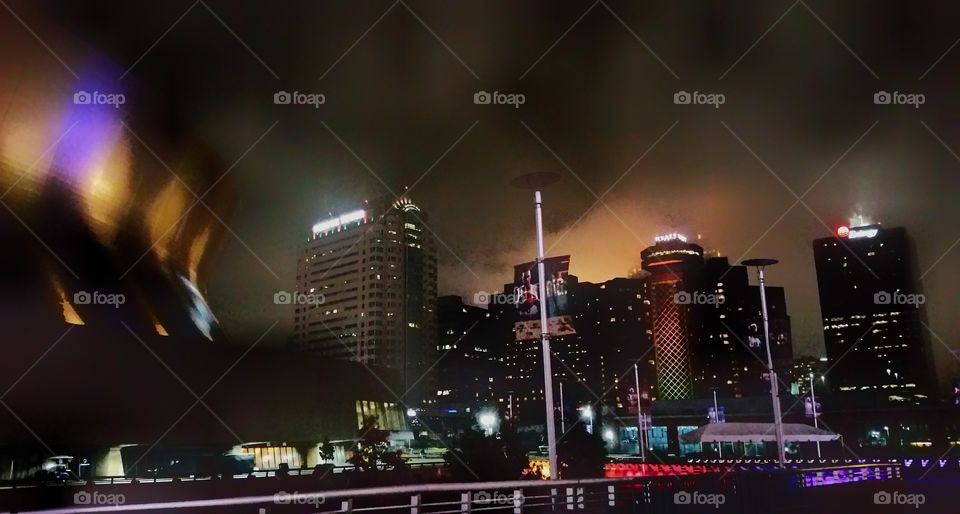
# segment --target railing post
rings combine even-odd
[[[462,493],[461,494],[461,513],[470,513],[472,510],[472,496],[471,492],[467,491]]]
[[[550,491],[550,498],[551,510],[554,510],[556,506],[556,502],[558,494],[558,489],[556,488],[551,488]]]
[[[421,510],[420,508],[422,504],[421,495],[416,493],[415,495],[411,495],[410,510],[410,514],[421,514]]]
[[[566,506],[567,510],[573,510],[574,508],[573,504],[574,500],[574,489],[569,486],[566,490]]]
[[[615,506],[616,501],[615,494],[615,486],[613,485],[608,485],[607,489],[608,493],[608,506]]]
[[[522,514],[523,510],[523,505],[525,501],[523,494],[521,489],[515,489],[513,492],[513,502],[514,508],[513,510],[514,514]]]
[[[343,512],[348,513],[353,512],[353,499],[351,498],[352,499],[347,499],[342,501],[341,504],[341,512]]]

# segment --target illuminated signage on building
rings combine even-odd
[[[864,228],[860,229],[851,229],[849,232],[848,239],[863,238],[871,238],[875,237],[878,233],[880,229],[874,228]]]
[[[874,238],[879,232],[879,228],[876,226],[868,226],[851,228],[846,226],[840,226],[836,232],[838,237],[851,239],[868,238]]]
[[[654,240],[656,244],[657,243],[678,240],[682,242],[687,242],[687,237],[679,233],[672,233],[656,236]]]
[[[315,234],[325,233],[335,229],[337,229],[349,223],[365,220],[367,214],[365,210],[361,209],[359,210],[353,211],[319,222],[313,226],[312,231]]]

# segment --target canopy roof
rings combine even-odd
[[[693,431],[680,435],[681,442],[690,443],[734,442],[768,441],[772,442],[776,441],[776,431],[773,423],[718,423],[705,425]],[[818,442],[833,441],[839,439],[840,435],[808,425],[795,423],[783,423],[784,442]]]

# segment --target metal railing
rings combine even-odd
[[[627,493],[616,486],[630,483],[630,479],[538,480],[410,485],[327,491],[286,493],[282,492],[274,495],[85,507],[76,507],[37,511],[23,511],[38,514],[57,514],[132,511],[157,511],[168,512],[176,509],[221,508],[246,506],[258,507],[261,514],[300,512],[306,506],[311,506],[311,512],[338,513],[367,512],[408,512],[412,514],[442,514],[488,512],[535,513],[557,510],[577,510],[591,512],[609,511],[617,506],[629,512]]]

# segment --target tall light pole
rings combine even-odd
[[[779,400],[778,383],[773,364],[769,338],[769,323],[765,292],[764,277],[764,268],[778,263],[776,259],[759,258],[742,261],[743,265],[757,268],[760,293],[765,346],[767,355],[767,364],[775,427],[779,468],[784,468],[785,464],[784,443],[781,409]]]
[[[713,388],[714,414],[716,423],[720,422],[718,405],[717,396],[717,389]],[[719,457],[722,458],[722,442],[718,440],[718,449]]]
[[[809,376],[810,387],[811,401],[813,412],[814,427],[818,429],[818,415],[819,415],[816,401],[815,397],[814,386],[814,374],[811,372]],[[821,452],[821,448],[819,440],[816,442],[818,459],[822,458]]]
[[[564,434],[566,433],[565,424],[564,408],[563,387],[563,382],[559,381],[560,410],[561,433]]]
[[[553,376],[551,366],[551,351],[548,330],[545,263],[542,218],[542,205],[541,188],[559,180],[559,174],[548,172],[535,172],[523,175],[514,179],[513,184],[519,187],[534,189],[537,248],[538,288],[538,308],[540,315],[540,333],[542,352],[544,383],[544,395],[548,452],[551,479],[557,479],[560,472],[557,459],[556,444],[556,434],[553,393]]]
[[[644,429],[644,420],[642,411],[640,391],[640,385],[639,378],[638,365],[636,362],[634,366],[636,389],[635,389],[638,414],[638,441],[641,459],[645,461],[645,452]]]

